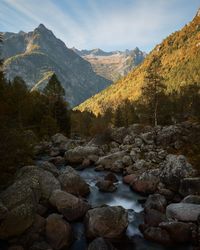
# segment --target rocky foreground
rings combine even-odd
[[[123,180],[134,191],[141,193],[147,197],[144,203],[144,224],[140,225],[140,230],[146,239],[168,246],[173,246],[188,243],[199,249],[200,243],[200,176],[197,170],[192,166],[184,155],[178,154],[182,147],[199,135],[200,129],[199,124],[183,123],[177,125],[153,128],[135,124],[127,128],[112,129],[109,134],[88,140],[69,139],[59,133],[53,136],[49,142],[42,142],[34,148],[37,159],[35,166],[26,166],[18,170],[14,183],[0,194],[0,239],[7,244],[7,250],[19,250],[28,249],[32,250],[69,249],[74,240],[72,222],[79,220],[84,221],[86,236],[89,243],[88,250],[101,249],[115,249],[111,242],[120,241],[124,234],[128,225],[128,215],[126,210],[119,206],[111,206],[91,207],[86,198],[90,191],[90,187],[80,176],[75,169],[94,167],[96,171],[110,171],[107,176],[96,184],[101,192],[113,192],[117,189],[114,183],[118,180],[112,172],[124,174]]]

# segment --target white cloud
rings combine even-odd
[[[85,0],[85,7],[81,6],[80,2],[76,0],[64,0],[64,5],[54,0],[3,0],[13,11],[18,12],[18,17],[15,12],[15,19],[12,24],[16,27],[17,20],[25,29],[32,28],[40,23],[42,23],[50,29],[70,47],[74,46],[80,48],[89,48],[100,47],[104,49],[113,49],[132,48],[136,46],[144,48],[148,48],[152,46],[163,38],[172,31],[185,20],[184,15],[187,10],[180,0],[127,0],[123,2],[123,0],[110,1],[101,0],[97,1],[93,0]],[[6,22],[6,15],[4,12],[3,18]],[[189,0],[192,2],[197,3],[198,0]],[[9,15],[7,18],[10,23],[11,18]],[[19,31],[23,28],[19,26]],[[174,8],[178,6],[180,8]],[[27,23],[23,23],[27,20]]]

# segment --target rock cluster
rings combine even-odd
[[[144,204],[144,222],[139,228],[146,239],[166,245],[189,243],[198,246],[200,239],[200,178],[197,173],[184,155],[172,154],[172,149],[176,152],[189,138],[191,128],[200,128],[195,124],[185,123],[171,126],[151,128],[135,124],[127,128],[112,129],[108,141],[104,144],[98,144],[98,140],[72,140],[60,134],[53,135],[51,142],[41,142],[35,149],[36,159],[40,157],[37,166],[27,166],[18,170],[14,183],[0,194],[0,239],[8,241],[10,249],[26,249],[30,250],[39,249],[68,249],[74,240],[71,223],[77,220],[84,220],[87,237],[92,241],[87,249],[114,249],[109,240],[120,238],[126,230],[128,223],[128,215],[126,210],[121,207],[102,206],[92,208],[85,199],[90,192],[90,187],[74,168],[81,168],[94,167],[96,171],[106,170],[110,172],[95,184],[101,192],[112,192],[116,190],[118,181],[114,173],[123,173],[123,181],[134,191],[147,196],[147,200]],[[44,159],[44,155],[49,156]]]

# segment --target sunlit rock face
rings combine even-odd
[[[17,34],[13,33],[3,33],[4,41],[2,51],[2,55],[5,61],[4,63],[6,75],[9,80],[12,80],[15,76],[19,76],[23,78],[28,86],[32,90],[43,90],[52,74],[55,72],[66,92],[66,98],[71,105],[72,106],[76,105],[100,91],[109,85],[111,82],[96,74],[89,63],[78,55],[72,50],[67,48],[63,42],[55,37],[52,31],[48,30],[44,25],[40,24],[34,31],[27,33],[21,31]]]

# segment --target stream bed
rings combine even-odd
[[[111,193],[100,192],[95,185],[99,180],[103,179],[107,172],[97,172],[92,168],[88,168],[77,172],[82,176],[82,177],[90,186],[90,193],[87,198],[88,202],[92,205],[92,207],[104,205],[105,204],[111,206],[121,206],[128,210],[129,225],[126,232],[126,239],[122,240],[123,241],[114,245],[120,250],[163,250],[174,249],[178,250],[180,249],[187,250],[192,249],[188,246],[174,247],[175,248],[170,247],[168,248],[145,240],[142,236],[138,228],[139,224],[143,223],[143,210],[142,205],[137,200],[144,198],[131,190],[130,187],[122,182],[122,176],[115,174],[118,180],[117,184],[117,189],[115,192]],[[88,244],[84,234],[84,227],[82,222],[77,222],[72,224],[76,239],[70,250],[86,250]]]

